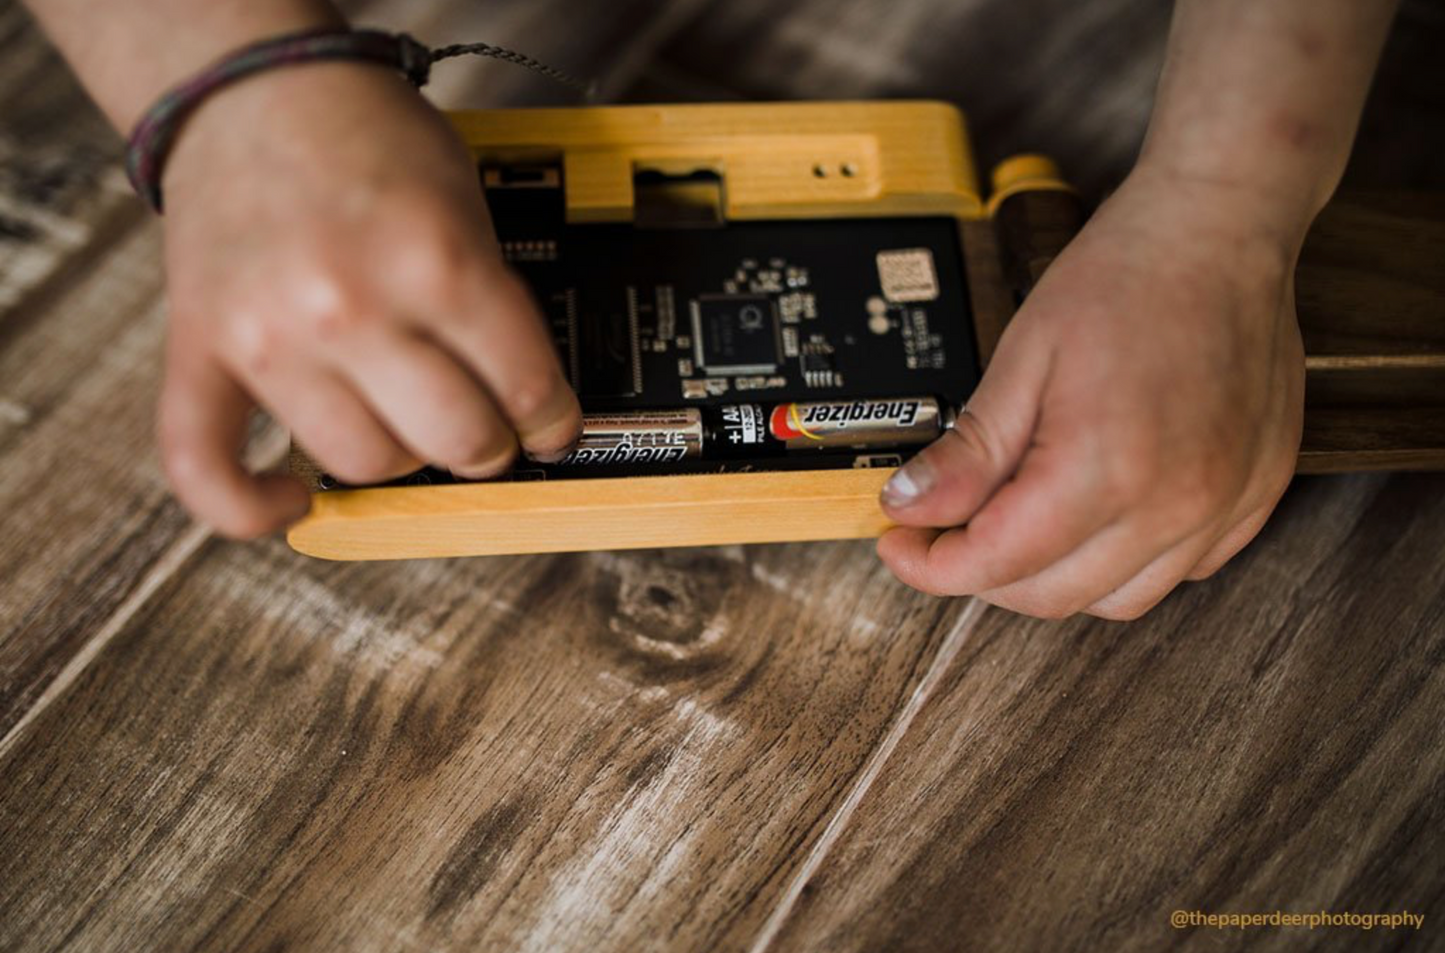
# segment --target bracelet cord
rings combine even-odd
[[[439,60],[465,55],[485,56],[521,66],[582,92],[590,100],[595,87],[536,60],[511,50],[485,43],[455,44],[432,50],[408,34],[371,30],[320,29],[288,34],[245,46],[163,94],[140,118],[128,139],[125,162],[127,177],[139,195],[159,214],[164,209],[160,183],[165,163],[183,122],[210,94],[247,76],[273,68],[300,63],[333,60],[368,62],[395,67],[418,89],[429,81],[431,65]]]

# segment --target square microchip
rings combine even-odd
[[[879,251],[876,260],[881,287],[885,298],[892,302],[923,302],[936,300],[939,296],[939,287],[932,250],[927,247]]]
[[[710,375],[770,373],[776,369],[779,358],[777,320],[773,302],[769,297],[760,295],[699,296],[692,304],[692,317],[696,363]]]

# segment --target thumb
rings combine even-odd
[[[893,475],[882,490],[881,501],[887,515],[901,525],[921,527],[952,527],[966,522],[1015,471],[1031,441],[1049,367],[1049,350],[1025,339],[1023,333],[1005,334],[985,374],[952,429],[916,455]],[[1023,331],[1015,324],[1009,330]]]

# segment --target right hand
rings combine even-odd
[[[325,470],[347,483],[377,483],[431,463],[472,479],[503,472],[521,447],[538,459],[553,459],[569,449],[580,431],[580,408],[562,372],[551,337],[526,289],[500,258],[474,164],[463,144],[436,111],[398,76],[375,66],[334,62],[283,68],[249,78],[207,100],[181,131],[163,179],[170,327],[158,432],[166,472],[178,496],[196,516],[228,536],[252,538],[304,516],[310,499],[298,480],[249,474],[238,459],[251,409],[259,403],[278,419]]]

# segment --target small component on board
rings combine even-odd
[[[879,278],[884,297],[893,302],[922,302],[935,300],[939,295],[939,285],[932,251],[926,247],[880,251],[876,257]]]
[[[724,378],[709,378],[705,379],[686,379],[682,381],[683,398],[696,400],[722,396],[728,392],[729,388],[728,380]]]
[[[801,346],[800,365],[804,380],[809,387],[820,388],[828,388],[841,386],[843,382],[841,376],[836,371],[833,359],[834,350],[832,346],[823,341],[811,341]]]
[[[710,375],[770,373],[776,369],[779,359],[777,320],[772,299],[763,295],[701,296],[692,303],[692,317],[696,364]]]
[[[637,335],[632,296],[616,293],[596,292],[582,295],[583,318],[577,322],[574,357],[569,361],[579,371],[578,391],[585,394],[611,397],[636,395],[640,391],[637,369]]]

